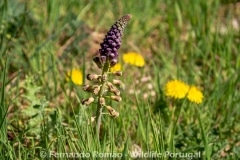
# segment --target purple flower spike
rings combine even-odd
[[[121,45],[121,38],[123,34],[124,29],[126,26],[128,22],[132,17],[130,14],[127,14],[116,21],[107,33],[102,43],[100,44],[101,48],[99,51],[101,57],[106,57],[106,61],[110,63],[112,68],[117,62],[118,60],[118,52],[117,52]]]

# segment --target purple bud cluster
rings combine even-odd
[[[100,60],[103,64],[104,63],[107,61],[113,66],[117,63],[118,59],[118,49],[120,48],[121,44],[121,38],[123,34],[123,31],[128,22],[131,18],[132,16],[129,14],[127,14],[116,21],[107,33],[102,43],[100,44],[101,48],[102,49],[99,49],[100,56]]]

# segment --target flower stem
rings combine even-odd
[[[206,131],[205,133],[206,128],[204,128],[201,117],[201,112],[199,108],[198,107],[197,105],[196,108],[195,106],[197,112],[197,116],[199,123],[202,136],[204,144],[204,147],[206,155],[206,159],[209,160],[211,159],[211,150],[208,145],[209,145],[207,136]]]
[[[168,140],[169,150],[173,153],[175,152],[174,141],[174,137],[176,130],[177,124],[179,120],[181,112],[182,109],[185,104],[185,98],[181,106],[175,106],[173,116],[173,122],[171,124],[170,131],[170,135]]]
[[[101,122],[102,110],[103,108],[100,103],[100,98],[98,98],[98,103],[96,115],[96,134],[99,139],[100,128]]]
[[[96,134],[99,140],[100,129],[101,123],[102,111],[103,107],[100,101],[100,99],[103,95],[104,94],[104,90],[107,80],[103,80],[105,79],[103,78],[106,73],[108,73],[110,66],[110,64],[109,63],[105,63],[102,70],[102,77],[101,84],[102,82],[98,96],[97,108],[96,117]]]

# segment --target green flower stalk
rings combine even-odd
[[[96,82],[92,85],[84,85],[83,88],[84,91],[92,93],[96,97],[97,101],[97,109],[95,119],[96,117],[96,133],[99,138],[101,119],[103,112],[104,107],[107,110],[109,115],[115,118],[119,116],[119,113],[115,109],[108,105],[106,105],[105,99],[108,98],[117,102],[120,102],[122,99],[120,95],[120,92],[117,87],[124,84],[120,80],[114,79],[112,83],[108,78],[110,74],[113,76],[122,76],[122,72],[120,71],[113,73],[110,72],[110,68],[114,66],[118,61],[118,50],[121,45],[121,38],[123,34],[124,29],[132,16],[129,13],[116,21],[107,33],[103,41],[100,45],[101,47],[99,50],[100,56],[94,57],[93,60],[96,64],[102,71],[101,75],[93,74],[87,74],[87,80]],[[82,100],[82,105],[89,105],[94,102],[94,98],[90,96],[90,98]]]

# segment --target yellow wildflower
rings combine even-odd
[[[145,65],[145,61],[142,55],[135,52],[129,52],[125,54],[123,54],[123,61],[126,63],[139,67],[143,67]]]
[[[198,104],[202,103],[203,99],[203,95],[201,91],[194,86],[191,86],[191,87],[183,82],[182,82],[178,80],[172,80],[167,83],[165,87],[165,92],[166,96],[172,97],[176,99],[181,99],[185,97],[190,101]]]
[[[189,86],[182,82],[178,80],[171,80],[173,81],[169,81],[166,85],[165,88],[165,92],[166,96],[172,97],[176,99],[181,99],[185,97],[189,89]]]
[[[195,86],[191,86],[188,92],[187,98],[191,101],[198,104],[202,103],[203,99],[203,95],[201,91],[197,88]]]
[[[113,72],[120,71],[122,67],[120,63],[118,63],[112,67],[110,71]]]
[[[82,85],[83,81],[83,76],[81,71],[77,69],[73,69],[69,71],[68,70],[66,79],[68,82],[71,78],[71,80],[73,83],[78,85]]]

